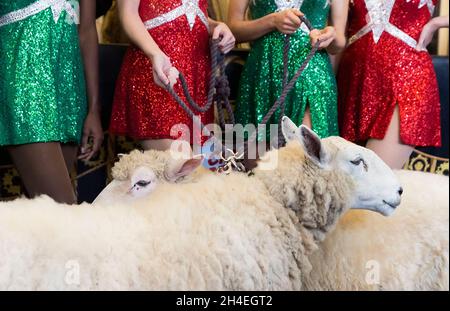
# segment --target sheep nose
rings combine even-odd
[[[400,187],[398,191],[398,194],[401,196],[402,195],[404,191],[402,187]]]

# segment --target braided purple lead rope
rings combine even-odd
[[[228,79],[224,78],[225,72],[224,55],[219,52],[218,45],[221,39],[217,39],[211,41],[211,71],[207,101],[206,106],[201,106],[197,104],[190,94],[186,79],[182,73],[179,74],[179,78],[185,98],[191,107],[198,113],[202,113],[208,111],[212,106],[214,102],[214,95],[218,92],[217,99],[219,114],[223,115],[222,106],[219,97],[222,97],[227,110],[234,125],[234,117],[231,106],[228,99],[230,91],[228,85]],[[222,146],[222,151],[226,150],[225,149],[221,142],[213,135],[199,118],[196,118],[196,114],[175,91],[169,84],[165,86],[168,92],[196,124],[208,137],[212,138],[214,143],[217,143]],[[225,128],[224,121],[223,122],[222,128]],[[224,120],[224,116],[220,119]],[[225,84],[226,89],[223,88]]]
[[[269,111],[265,116],[260,124],[252,135],[248,140],[247,144],[245,146],[244,153],[247,154],[248,152],[248,143],[254,141],[259,133],[259,128],[263,125],[267,125],[267,124],[273,115],[280,107],[286,101],[286,97],[293,88],[301,75],[309,63],[316,53],[319,48],[320,42],[318,41],[313,47],[302,64],[300,68],[299,68],[294,76],[284,88],[280,96],[272,107]],[[281,119],[284,116],[280,116]]]
[[[224,131],[225,129],[226,125],[224,113],[226,109],[231,124],[235,125],[234,113],[229,100],[230,95],[231,91],[229,86],[229,82],[226,73],[226,68],[225,55],[221,53],[222,54],[218,54],[218,60],[219,72],[217,76],[216,87],[216,103],[217,107],[220,126]]]
[[[231,122],[234,126],[235,123],[233,111],[229,100],[230,90],[225,70],[225,56],[219,50],[218,45],[221,39],[212,40],[210,49],[211,55],[211,71],[207,101],[206,105],[202,106],[197,104],[190,94],[186,79],[182,73],[179,74],[179,78],[183,93],[188,103],[192,108],[193,110],[184,102],[180,96],[178,96],[170,85],[166,85],[167,90],[187,113],[191,116],[195,115],[194,111],[198,113],[202,113],[211,109],[215,101],[220,104],[217,105],[222,129],[225,129],[225,120],[223,112],[223,104],[227,111]],[[216,96],[216,100],[214,100],[214,96]],[[202,129],[205,127],[203,124]]]
[[[193,112],[183,100],[175,91],[172,87],[166,87],[166,88],[168,92],[174,99],[183,109],[190,117],[190,118],[195,121],[199,127],[200,125],[201,130],[203,130],[207,131],[207,136],[211,135],[211,134],[207,129],[205,125],[201,122],[199,118],[196,118],[196,114]]]
[[[267,114],[251,137],[249,138],[244,150],[244,154],[248,152],[248,143],[254,141],[258,135],[259,127],[267,124],[275,112],[280,108],[278,140],[278,147],[285,145],[285,140],[282,131],[282,119],[285,114],[285,105],[286,97],[293,88],[295,84],[319,48],[320,43],[319,41],[314,45],[299,69],[297,71],[293,78],[289,82],[289,62],[290,40],[290,35],[286,35],[284,39],[283,60],[283,80],[282,84],[283,88],[281,95]],[[314,28],[310,21],[304,16],[299,17],[311,32]]]
[[[222,142],[217,139],[215,135],[212,134],[200,119],[200,118],[196,117],[196,115],[187,105],[175,91],[172,87],[166,87],[167,91],[182,108],[190,117],[196,124],[196,125],[200,127],[201,131],[205,133],[210,139],[212,139],[213,144],[217,144],[217,145],[221,146],[222,153],[226,152],[225,146],[223,146]]]
[[[228,78],[226,74],[226,70],[225,55],[220,53],[220,57],[223,58],[222,61],[219,62],[220,66],[220,78],[218,82],[219,84],[217,87],[218,95],[217,93],[218,99],[218,101],[223,101],[223,105],[224,105],[227,111],[230,123],[235,126],[235,119],[233,109],[230,103],[230,96],[231,90],[230,90]],[[225,126],[224,124],[220,125],[224,128]],[[224,123],[224,120],[221,121]]]
[[[209,88],[206,105],[202,106],[198,105],[192,97],[189,91],[189,86],[188,88],[187,82],[183,74],[179,72],[179,78],[182,88],[184,94],[190,106],[195,109],[198,113],[202,113],[208,111],[212,106],[214,102],[214,96],[216,88],[217,77],[218,77],[220,71],[220,67],[218,65],[218,59],[220,56],[218,49],[219,40],[212,40],[210,47],[211,57],[211,72],[209,84]],[[170,88],[170,86],[166,86],[166,89]]]
[[[290,35],[286,35],[284,39],[283,60],[283,77],[282,88],[284,89],[286,86],[288,82],[289,76],[289,63],[290,41]],[[285,140],[282,131],[282,119],[285,114],[285,101],[283,101],[280,106],[280,113],[278,125],[278,148],[285,144]]]
[[[289,63],[290,41],[291,35],[286,35],[284,39],[283,60],[283,79],[282,88],[284,89],[288,83],[289,75]],[[278,123],[278,139],[277,145],[278,149],[286,144],[284,136],[282,132],[282,120],[285,115],[285,100],[282,100],[280,107],[280,111]],[[300,18],[302,22],[306,25],[308,29],[312,30],[313,26],[309,20],[302,15]]]
[[[193,108],[199,112],[203,112],[207,111],[212,107],[214,100],[214,96],[216,89],[221,90],[218,95],[217,104],[221,126],[224,127],[225,123],[223,113],[223,107],[221,99],[225,105],[226,109],[233,124],[234,124],[234,115],[229,100],[229,94],[228,79],[226,81],[224,56],[218,53],[218,40],[214,40],[211,45],[211,60],[212,70],[210,80],[210,85],[207,102],[205,106],[200,106],[194,101],[189,92],[188,86],[184,77],[180,72],[180,81],[185,96],[188,102]],[[248,147],[249,143],[255,140],[259,132],[259,127],[267,124],[275,112],[281,107],[280,116],[280,125],[284,114],[286,97],[293,88],[301,75],[319,48],[320,42],[318,42],[314,45],[299,69],[291,80],[287,84],[288,78],[288,55],[290,47],[289,36],[285,39],[284,56],[284,63],[283,90],[280,96],[266,115],[256,130],[248,140],[244,147],[244,154],[248,154]],[[206,134],[214,139],[214,143],[220,144],[224,153],[226,149],[220,141],[211,133],[195,114],[169,84],[165,86],[167,90],[175,100]],[[306,17],[302,16],[300,18],[310,30],[313,30],[312,24]],[[282,141],[284,141],[284,137],[281,137]],[[227,91],[222,90],[227,89]]]

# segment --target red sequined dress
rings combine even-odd
[[[192,135],[193,122],[185,112],[172,98],[169,93],[154,83],[151,60],[137,47],[131,46],[125,56],[117,83],[114,100],[110,128],[111,133],[119,135],[126,135],[139,140],[168,138],[175,139],[188,134]],[[150,34],[163,52],[170,58],[173,65],[186,77],[192,96],[199,105],[206,105],[208,83],[210,68],[209,36],[207,10],[207,0],[140,0],[139,14]],[[212,109],[206,113],[200,114],[201,120],[205,125],[214,122],[214,113]],[[172,127],[178,124],[186,125],[191,133],[173,131]],[[183,94],[179,83],[174,87],[178,94]]]
[[[351,4],[348,29],[349,45],[342,58],[338,75],[340,134],[349,141],[361,142],[370,138],[383,139],[392,118],[394,109],[398,104],[400,117],[400,136],[403,143],[415,146],[441,146],[440,117],[440,101],[437,82],[431,58],[428,52],[414,50],[424,25],[430,20],[437,0],[352,0]]]

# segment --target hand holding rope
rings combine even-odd
[[[181,72],[179,76],[182,89],[188,104],[178,95],[170,84],[166,85],[166,89],[175,100],[207,136],[211,136],[214,141],[222,146],[222,152],[221,157],[226,163],[225,167],[227,171],[231,166],[241,171],[242,165],[237,165],[237,161],[241,160],[248,151],[249,143],[253,142],[258,136],[260,126],[267,124],[278,109],[280,109],[279,128],[279,147],[283,147],[284,139],[281,129],[281,121],[285,111],[285,102],[288,95],[293,88],[311,60],[319,49],[320,41],[316,42],[298,70],[296,72],[293,77],[289,80],[289,64],[290,36],[286,35],[284,44],[283,57],[284,68],[283,73],[283,89],[280,96],[258,126],[255,132],[250,136],[243,149],[230,153],[231,150],[224,147],[221,141],[216,138],[196,116],[195,112],[202,113],[207,111],[213,107],[215,94],[217,104],[219,117],[222,129],[225,128],[224,108],[226,109],[233,126],[235,122],[234,115],[229,100],[230,93],[227,79],[225,71],[225,56],[219,52],[218,44],[220,40],[213,40],[211,43],[211,74],[209,84],[209,90],[206,105],[202,106],[197,104],[190,94],[186,80]],[[309,30],[314,29],[309,20],[304,16],[300,16],[301,21],[306,25]],[[233,155],[226,157],[227,152]]]

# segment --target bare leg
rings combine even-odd
[[[370,139],[367,144],[366,147],[372,150],[393,169],[401,169],[408,160],[410,156],[414,149],[413,146],[406,145],[401,142],[400,135],[400,124],[398,107],[396,107],[390,124],[388,130],[384,139],[380,140],[374,139]]]
[[[170,149],[171,147],[171,145],[174,141],[170,139],[161,139],[159,140],[144,140],[140,142],[144,150],[154,150],[165,151]]]
[[[305,112],[303,122],[302,124],[310,128],[311,130],[312,128],[312,122],[310,110],[309,105],[305,110]]]
[[[77,159],[78,146],[75,144],[62,144],[61,147],[66,166],[69,173],[70,174],[74,168],[76,163]]]
[[[48,195],[58,202],[72,204],[76,204],[76,198],[64,158],[60,143],[54,142],[50,143],[39,143],[15,146],[11,146],[7,148],[20,175],[30,197],[34,197],[43,194]]]

